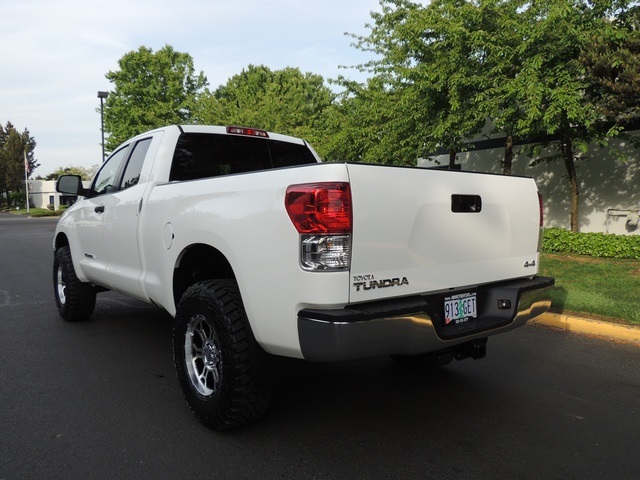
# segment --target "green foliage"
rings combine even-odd
[[[391,90],[380,78],[371,78],[365,86],[343,81],[343,85],[347,87],[340,100],[325,111],[324,120],[324,141],[318,146],[318,150],[325,160],[406,165],[415,165],[417,159],[423,152],[423,142],[415,141],[415,136],[409,135],[415,120],[411,115],[411,92],[407,90]]]
[[[516,97],[517,101],[522,102],[525,112],[518,122],[518,127],[528,133],[539,133],[551,134],[566,132],[571,125],[590,126],[597,118],[597,114],[589,104],[584,101],[583,91],[586,86],[582,67],[578,59],[583,46],[593,32],[600,28],[606,19],[585,5],[579,0],[548,0],[533,3],[521,14],[523,23],[529,28],[527,34],[517,49],[518,56],[522,59],[522,65],[512,85],[520,92]]]
[[[61,211],[53,211],[53,207],[49,209],[32,209],[28,212],[24,209],[16,213],[23,215],[28,215],[31,217],[37,217],[35,218],[44,217],[48,217],[59,216],[61,213]]]
[[[25,207],[26,196],[22,191],[18,190],[14,190],[9,192],[8,197],[8,205],[11,207]]]
[[[35,140],[30,136],[29,132],[26,128],[22,133],[18,132],[11,122],[8,122],[4,128],[0,123],[0,206],[5,199],[15,198],[9,202],[13,205],[22,196],[24,202],[25,166],[25,152],[26,154],[28,176],[40,165],[34,157],[34,151],[36,144]],[[15,195],[13,197],[8,193],[12,191]]]
[[[636,6],[627,11],[623,11],[609,26],[596,33],[593,39],[581,53],[580,60],[585,69],[588,81],[587,96],[606,120],[620,123],[624,123],[640,117],[640,6]]]
[[[195,74],[192,57],[188,54],[176,51],[168,45],[154,53],[150,48],[141,46],[138,50],[127,53],[119,61],[120,70],[107,72],[106,78],[114,84],[114,89],[106,99],[104,116],[105,130],[110,135],[105,143],[108,150],[112,150],[124,141],[131,137],[151,129],[171,124],[192,123],[199,98],[207,84],[207,80],[203,73]]]
[[[286,68],[282,70],[272,71],[268,67],[250,65],[240,73],[230,78],[226,85],[221,86],[213,92],[207,91],[200,100],[197,116],[198,121],[205,124],[224,125],[238,125],[265,129],[271,131],[306,138],[318,146],[317,136],[322,130],[320,123],[324,110],[330,106],[333,100],[333,94],[324,84],[322,76],[308,73],[304,74],[297,68]]]
[[[369,35],[356,37],[356,48],[375,53],[378,57],[360,68],[374,74],[376,78],[368,84],[368,90],[350,88],[352,93],[362,101],[346,99],[346,115],[356,113],[356,118],[347,116],[347,121],[360,120],[359,113],[364,107],[368,123],[360,129],[372,140],[360,154],[364,157],[370,157],[369,148],[384,162],[399,156],[393,163],[414,163],[418,157],[439,148],[450,151],[452,161],[465,140],[479,133],[486,122],[486,113],[480,106],[480,94],[486,87],[483,83],[485,67],[485,40],[497,32],[491,15],[485,15],[483,5],[461,0],[435,0],[425,6],[405,0],[381,0],[382,11],[372,13],[373,24]],[[376,104],[368,110],[364,104],[369,96],[374,96]],[[400,146],[400,156],[396,150]],[[342,84],[349,87],[348,82]]]
[[[72,166],[60,167],[53,172],[44,177],[44,180],[57,180],[59,176],[64,175],[78,175],[82,177],[82,180],[87,181],[91,180],[97,171],[100,166],[96,164],[91,167],[87,168],[79,166]]]
[[[628,235],[630,236],[598,233],[578,233],[556,228],[547,228],[544,232],[542,247],[542,252],[557,252],[570,253],[598,257],[640,260],[640,235]]]

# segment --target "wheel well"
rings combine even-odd
[[[69,245],[69,241],[67,237],[64,233],[59,233],[56,238],[55,241],[55,250],[63,246],[67,246]]]
[[[175,268],[173,278],[173,288],[174,302],[177,305],[185,291],[193,284],[200,281],[214,279],[225,279],[223,278],[235,279],[234,273],[227,259],[219,250],[207,245],[198,244],[190,246],[183,251]]]

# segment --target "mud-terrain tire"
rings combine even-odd
[[[250,331],[237,283],[232,280],[209,280],[194,284],[184,294],[177,308],[173,336],[174,362],[179,382],[185,398],[197,418],[205,425],[216,430],[228,430],[254,421],[261,417],[268,406],[271,396],[271,388],[258,378],[257,369],[261,350]]]
[[[58,311],[61,317],[68,321],[74,322],[87,320],[92,314],[94,310],[96,301],[96,289],[90,284],[80,281],[77,277],[73,264],[70,250],[68,246],[62,246],[56,250],[54,254],[53,273],[53,280],[54,294]]]

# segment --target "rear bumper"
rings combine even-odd
[[[387,355],[416,355],[435,351],[476,339],[508,331],[523,325],[529,320],[545,312],[551,306],[547,291],[554,283],[554,279],[547,277],[534,278],[497,283],[458,292],[453,291],[435,295],[421,295],[391,300],[350,305],[340,309],[325,310],[319,309],[302,309],[298,315],[298,331],[302,354],[305,359],[313,361],[341,361]],[[445,325],[443,319],[444,298],[453,294],[473,291],[478,296],[478,317],[457,325]]]

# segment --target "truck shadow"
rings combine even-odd
[[[550,290],[550,295],[552,303],[550,310],[554,312],[562,313],[565,307],[568,294],[567,290],[561,286],[556,285]]]

